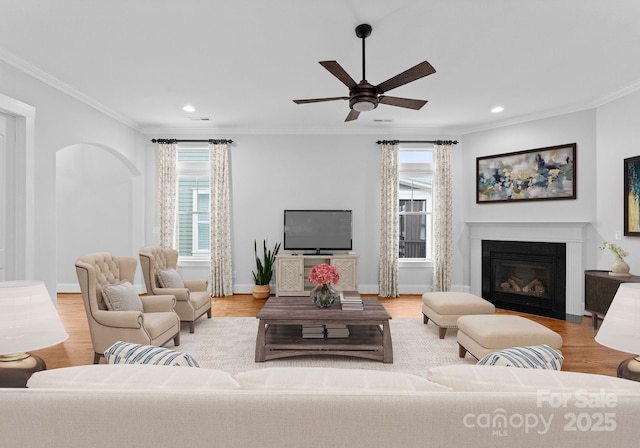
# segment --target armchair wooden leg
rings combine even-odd
[[[212,311],[210,307],[207,312],[207,316],[209,320],[210,319],[212,318]]]
[[[190,321],[189,324],[189,331],[190,333],[194,333],[195,329],[194,326],[195,328],[195,321]]]
[[[174,338],[174,346],[179,346],[180,344],[180,332],[178,332],[176,336]]]
[[[459,356],[460,358],[464,358],[467,352],[466,348],[459,344]]]
[[[93,364],[99,364],[101,356],[102,358],[103,356],[103,354],[95,353],[94,351],[94,357]]]

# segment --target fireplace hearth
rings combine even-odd
[[[482,240],[482,297],[491,302],[499,308],[566,320],[566,245],[562,243]]]

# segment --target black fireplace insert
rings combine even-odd
[[[562,243],[484,240],[482,244],[482,297],[491,302],[499,308],[566,320],[566,245]]]

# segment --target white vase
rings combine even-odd
[[[632,275],[629,273],[630,269],[628,264],[622,260],[616,260],[613,265],[608,275],[619,277],[628,277]]]

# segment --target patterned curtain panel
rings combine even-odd
[[[398,145],[384,144],[382,148],[381,187],[381,226],[379,272],[379,295],[383,297],[398,297],[398,266],[399,244],[399,218],[398,209],[399,205],[398,182]]]
[[[434,161],[435,169],[433,193],[433,224],[434,238],[432,291],[449,291],[451,287],[452,255],[452,197],[451,174],[451,145],[436,145],[434,149]]]
[[[172,249],[176,247],[176,220],[177,206],[176,173],[177,155],[176,144],[159,144],[158,181],[158,192],[160,215],[160,247]]]
[[[230,192],[230,186],[228,156],[228,144],[213,144],[209,146],[211,167],[210,174],[210,212],[210,219],[211,245],[210,249],[211,259],[211,279],[212,295],[217,296],[233,295],[232,268]]]

